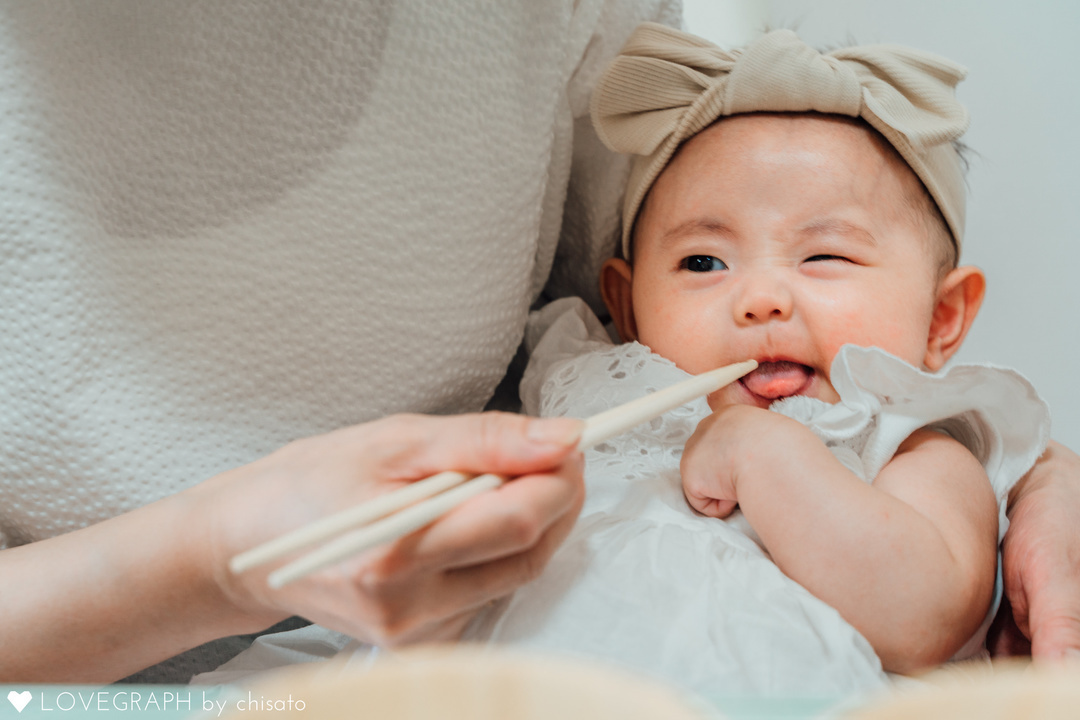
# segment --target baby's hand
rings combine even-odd
[[[721,407],[700,422],[695,432],[687,442],[681,462],[681,471],[684,494],[692,507],[704,515],[720,518],[729,516],[738,504],[737,488],[740,480],[746,481],[787,446],[784,440],[788,433],[806,430],[798,422],[774,412],[746,405],[730,405]]]

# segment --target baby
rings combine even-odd
[[[978,652],[1000,595],[996,556],[1008,491],[1040,455],[1050,432],[1047,409],[1023,377],[988,366],[943,367],[957,351],[977,313],[986,283],[977,268],[957,267],[964,215],[964,183],[953,141],[966,129],[967,116],[952,94],[962,72],[941,58],[894,46],[851,48],[821,55],[787,31],[772,32],[742,51],[727,53],[698,38],[655,24],[638,28],[593,95],[593,116],[600,135],[613,149],[638,154],[627,191],[622,255],[602,267],[601,291],[623,344],[615,344],[582,301],[552,302],[535,316],[525,340],[533,353],[521,389],[526,412],[586,417],[703,371],[753,357],[761,367],[742,380],[586,453],[587,502],[575,530],[540,578],[478,617],[464,639],[602,657],[706,694],[757,692],[836,696],[882,684],[886,671],[905,672]],[[340,648],[347,639],[321,638],[327,648]]]
[[[741,52],[727,53],[694,36],[647,24],[636,31],[593,95],[593,117],[602,138],[614,149],[638,154],[627,191],[622,258],[604,264],[600,289],[624,346],[611,346],[583,304],[563,300],[542,310],[530,331],[535,348],[522,387],[527,411],[584,417],[693,374],[751,357],[759,369],[697,405],[588,453],[587,502],[576,530],[544,575],[473,629],[472,638],[603,655],[700,690],[833,693],[874,685],[886,671],[904,673],[978,652],[998,598],[996,554],[1008,491],[1040,455],[1049,435],[1048,411],[1027,382],[1011,371],[982,366],[943,367],[959,348],[981,304],[986,281],[978,268],[957,266],[964,216],[964,183],[954,142],[967,126],[966,113],[952,95],[963,71],[942,58],[896,46],[849,48],[822,56],[788,31],[772,32]],[[692,511],[731,522],[704,521]]]

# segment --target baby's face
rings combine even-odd
[[[863,126],[834,117],[806,115],[747,115],[726,119],[691,139],[654,184],[638,221],[632,270],[624,264],[621,272],[628,277],[633,319],[620,323],[624,339],[634,338],[693,374],[752,357],[764,365],[752,375],[709,398],[712,405],[738,403],[766,407],[776,398],[799,394],[834,402],[840,399],[829,381],[829,366],[842,345],[878,346],[918,367],[934,370],[941,364],[928,350],[928,338],[935,310],[939,275],[928,247],[927,230],[911,207],[921,190],[917,176]]]

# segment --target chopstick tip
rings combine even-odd
[[[241,553],[231,558],[228,563],[228,568],[231,574],[238,575],[243,573],[259,563],[249,561],[248,553]]]

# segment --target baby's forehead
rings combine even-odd
[[[859,119],[818,113],[749,113],[722,118],[686,141],[659,175],[642,208],[644,214],[655,203],[655,196],[672,193],[685,194],[696,184],[720,179],[720,183],[737,184],[740,189],[759,184],[764,192],[770,188],[769,180],[781,180],[796,173],[806,184],[806,191],[878,192],[885,199],[914,206],[926,192],[920,179],[888,141],[867,123]],[[933,212],[933,205],[927,205],[926,212]]]

